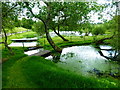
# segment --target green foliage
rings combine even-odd
[[[19,21],[21,25],[21,27],[28,29],[32,29],[32,26],[35,22],[31,19],[22,18],[22,19],[23,20]]]
[[[117,31],[118,27],[118,16],[115,16],[112,18],[113,19],[103,24],[105,28],[113,33]]]
[[[40,19],[40,18],[45,21],[47,20],[47,27],[50,29],[56,28],[58,25],[63,27],[63,28],[67,26],[69,30],[76,30],[82,22],[87,21],[85,20],[89,20],[89,18],[88,14],[92,11],[96,12],[100,10],[102,10],[103,6],[101,5],[96,4],[98,3],[92,2],[93,3],[87,2],[45,2],[43,3],[47,5],[42,6],[41,7],[40,2],[36,2],[34,3],[30,2],[28,3],[23,3],[23,8],[25,8],[25,6],[28,10],[29,11],[25,14],[29,17],[34,17]],[[37,10],[39,11],[36,15],[32,15],[34,14],[30,12],[33,7],[35,7],[36,5],[39,9]]]
[[[82,32],[84,32],[86,36],[90,35],[88,34],[91,33],[94,27],[89,21],[85,21],[87,22],[82,23],[80,28]]]
[[[45,33],[45,28],[43,23],[39,21],[35,23],[34,24],[32,28],[32,30],[38,34],[39,36],[43,36]]]
[[[119,27],[120,15],[116,16],[115,16],[111,19],[113,20],[107,21],[109,22],[104,23],[105,28],[110,32],[111,32],[112,35],[114,35],[114,38],[111,39],[110,42],[113,47],[117,49],[120,49],[120,43],[119,45],[120,40],[120,36],[119,31],[120,33],[119,29],[120,31]]]
[[[92,34],[95,35],[101,35],[105,34],[105,29],[103,27],[97,26],[93,29]]]
[[[12,30],[15,26],[15,21],[17,18],[16,7],[15,9],[16,3],[4,2],[2,2],[2,11],[5,11],[3,12],[2,13],[2,27],[4,28],[8,28],[6,29]],[[14,8],[13,9],[13,7],[14,7]]]

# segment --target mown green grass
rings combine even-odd
[[[19,48],[18,48],[11,49],[14,51],[14,55],[9,54],[9,51],[7,49],[3,49],[2,52],[2,61],[3,59],[2,68],[2,83],[3,81],[2,86],[6,86],[7,85],[6,82],[10,81],[9,80],[9,78],[12,78],[8,75],[11,73],[11,68],[15,63],[17,61],[23,57],[27,56],[23,53],[23,49]],[[19,77],[20,77],[20,76],[19,75]],[[4,82],[5,82],[6,83],[4,83]]]
[[[22,34],[17,34],[10,36],[8,36],[8,43],[11,43],[11,39],[17,39],[29,37],[32,36],[30,37],[35,37],[36,35],[35,36],[36,33],[32,31],[27,31],[29,32],[20,33]],[[3,37],[3,39],[4,39],[4,38]]]
[[[24,31],[28,30],[27,29],[22,27],[16,27],[12,29],[13,30],[6,29],[7,33],[14,33]]]
[[[44,59],[44,58],[37,56],[32,56],[26,57],[22,56],[21,58],[16,57],[16,59],[14,58],[12,58],[8,61],[3,64],[3,88],[116,88],[118,87],[116,82],[115,81],[111,81],[106,79],[106,80],[104,79],[88,78],[77,74],[69,71],[67,71],[58,67],[52,62]]]

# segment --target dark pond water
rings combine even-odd
[[[83,75],[99,75],[99,76],[104,74],[105,75],[111,75],[111,77],[114,73],[114,75],[119,73],[120,67],[120,65],[116,62],[110,61],[101,56],[100,55],[97,50],[97,49],[90,45],[88,46],[76,46],[64,48],[60,57],[60,62],[56,63],[58,66],[68,70],[73,71],[79,73],[81,73]],[[109,56],[110,52],[113,55],[114,55],[114,51],[111,52],[106,51],[102,51],[104,55]],[[110,49],[113,47],[103,45],[99,46],[103,49]],[[52,61],[52,56],[50,56],[45,59],[51,59]]]

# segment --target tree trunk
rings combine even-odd
[[[66,39],[61,35],[60,36],[59,29],[60,28],[58,24],[58,32],[54,29],[56,28],[53,29],[56,34],[64,41],[70,41]]]
[[[5,41],[3,42],[6,48],[9,50],[10,54],[14,55],[12,54],[14,54],[12,50],[8,45],[7,40],[7,35],[5,30],[2,26],[2,29],[4,33]]]
[[[62,52],[62,49],[55,45],[55,44],[50,36],[49,31],[45,22],[44,21],[45,29],[46,37],[48,41],[54,50],[60,53]]]
[[[111,39],[115,36],[113,35],[110,37],[105,38],[95,41],[96,45],[100,45],[100,44],[104,43],[105,40]]]
[[[62,49],[55,45],[55,44],[50,36],[49,31],[49,24],[50,24],[52,20],[51,17],[50,12],[51,6],[50,8],[50,3],[46,2],[45,3],[47,6],[48,13],[47,18],[45,22],[43,20],[43,22],[45,26],[45,31],[47,39],[50,44],[54,50],[60,53],[62,52]]]
[[[36,18],[37,18],[42,21],[45,27],[45,29],[46,37],[49,43],[55,51],[59,52],[60,54],[62,51],[62,49],[56,46],[49,34],[49,28],[48,28],[51,18],[50,20],[50,15],[49,10],[50,12],[50,7],[48,3],[49,2],[43,2],[47,5],[48,13],[48,14],[45,22],[42,18],[35,15],[33,14],[35,13],[33,13],[31,8],[28,8],[32,15]],[[25,2],[26,6],[29,6],[29,3],[27,2]]]
[[[86,36],[88,36],[90,34],[86,32],[85,35]]]

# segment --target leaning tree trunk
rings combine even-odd
[[[60,54],[62,51],[62,49],[55,45],[55,44],[50,36],[49,32],[49,28],[48,28],[50,20],[50,15],[49,10],[50,12],[50,5],[49,7],[48,2],[43,2],[47,5],[48,13],[46,21],[45,21],[40,17],[37,16],[33,13],[31,8],[28,8],[28,9],[35,18],[37,18],[42,21],[45,27],[45,29],[46,37],[49,43],[55,51],[59,52]],[[29,6],[29,3],[27,2],[25,2],[26,6]]]
[[[46,21],[44,23],[44,19],[43,22],[45,26],[45,31],[47,39],[50,44],[54,50],[60,53],[62,52],[62,49],[60,48],[56,45],[55,44],[51,37],[50,38],[49,29],[49,24],[50,24],[52,20],[51,16],[50,11],[51,8],[49,3],[47,2],[45,2],[47,6],[48,13]]]
[[[106,40],[112,39],[115,35],[114,33],[111,37],[104,38],[96,41],[94,42],[96,45],[100,45],[100,44],[104,43],[105,39]]]
[[[50,36],[49,32],[49,28],[48,30],[46,23],[44,21],[45,29],[46,37],[49,43],[55,51],[59,52],[60,54],[62,51],[62,49],[55,45],[55,44]]]
[[[12,54],[14,54],[12,50],[8,45],[7,40],[7,35],[5,30],[2,26],[2,31],[3,29],[5,39],[3,43],[8,50],[9,50],[10,54],[14,55]]]
[[[58,24],[58,32],[54,29],[56,28],[53,29],[56,34],[64,41],[70,41],[66,39],[61,35],[60,36],[59,29],[60,28]]]

